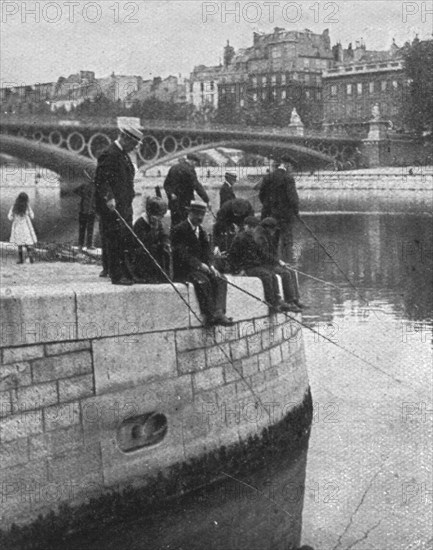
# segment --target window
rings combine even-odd
[[[203,92],[204,92],[204,84],[202,81],[200,84],[200,91]]]
[[[285,85],[286,83],[286,74],[284,73],[282,74],[281,75],[281,85]]]
[[[262,78],[262,86],[265,87],[267,86],[267,78],[268,77],[264,76]]]
[[[298,80],[298,74],[297,72],[293,72],[292,76],[293,80]]]
[[[281,57],[282,54],[281,49],[278,45],[277,47],[273,47],[271,51],[272,58],[276,59]]]
[[[398,89],[398,82],[394,80],[392,83],[394,90]]]
[[[382,91],[386,91],[387,89],[387,81],[382,81],[381,84],[381,89]]]
[[[252,85],[253,87],[257,87],[257,78],[255,75],[252,79]]]
[[[282,90],[281,93],[281,97],[282,99],[286,99],[287,95],[287,94],[286,90]]]
[[[276,74],[273,74],[271,78],[272,85],[275,85],[276,83]]]
[[[369,85],[369,93],[374,93],[374,82],[370,82]]]
[[[317,100],[320,101],[322,100],[322,93],[321,91],[317,91]]]
[[[352,93],[352,84],[347,84],[346,87],[346,91],[347,95],[351,95]]]
[[[194,84],[192,81],[190,84],[190,93],[192,93],[194,89]]]
[[[240,99],[240,107],[244,107],[244,102],[245,104],[244,100],[245,99]]]
[[[362,83],[357,83],[357,93],[358,95],[362,95],[363,90],[363,86]]]
[[[255,92],[254,92],[252,97],[255,102],[258,100],[258,94]]]
[[[266,91],[262,91],[262,99],[265,100],[266,98]]]
[[[305,95],[306,99],[310,99],[311,95],[309,90],[306,90]]]
[[[306,83],[310,82],[310,74],[306,73],[305,72],[304,79],[305,77],[305,82],[308,82]]]
[[[210,90],[213,91],[214,89],[214,81],[211,81],[210,84]]]
[[[337,94],[337,85],[332,85],[331,88],[331,96],[336,96]]]

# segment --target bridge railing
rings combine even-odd
[[[252,134],[263,134],[287,137],[291,135],[288,127],[260,126],[225,124],[210,122],[200,123],[188,121],[149,119],[141,119],[142,127],[150,131],[155,130],[185,131],[210,132],[214,131],[221,132]],[[51,127],[58,126],[65,127],[114,128],[118,126],[115,119],[106,117],[70,118],[60,118],[54,115],[42,116],[28,116],[24,117],[19,115],[3,114],[1,118],[1,125],[5,127],[17,125],[39,127]],[[345,126],[335,124],[334,128],[329,126],[323,131],[312,129],[304,129],[304,136],[297,136],[301,139],[305,138],[342,137],[358,137],[360,133],[351,134]],[[368,122],[367,127],[363,129],[362,133],[368,133]]]

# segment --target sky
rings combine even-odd
[[[15,85],[57,81],[59,76],[68,76],[82,70],[95,71],[97,77],[109,76],[113,71],[117,74],[139,75],[146,79],[171,74],[188,76],[195,65],[216,65],[222,60],[223,48],[228,39],[236,49],[252,45],[253,31],[270,32],[277,26],[293,30],[309,29],[320,34],[326,27],[330,30],[331,44],[341,41],[344,46],[363,38],[368,49],[388,49],[394,37],[398,45],[414,38],[418,32],[420,39],[432,37],[433,0],[404,2],[399,0],[287,1],[253,1],[139,0],[133,1],[99,0],[15,1],[1,0],[1,28],[0,79],[1,87]]]

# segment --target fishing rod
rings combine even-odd
[[[326,285],[328,285],[338,289],[340,289],[341,288],[337,285],[333,283],[311,275],[297,269],[291,266],[284,262],[280,261],[280,266],[289,271],[292,271],[296,273]]]
[[[356,353],[338,344],[328,337],[323,335],[318,331],[306,324],[285,312],[283,314],[291,320],[294,321],[303,327],[309,330],[313,333],[321,337],[327,341],[333,344],[338,348],[369,366],[391,378],[398,383],[403,383],[400,379],[396,378],[385,371],[376,365],[372,363],[360,356]],[[251,297],[256,300],[270,307],[272,307],[270,303],[245,289],[225,279],[230,286],[231,286]]]
[[[336,266],[341,273],[352,288],[365,303],[369,306],[369,303],[355,286],[345,272],[334,258],[328,251],[317,236],[304,220],[297,213],[296,217],[303,225],[311,235],[314,239],[324,251],[325,253],[331,260]]]
[[[115,207],[113,210],[124,225],[133,236],[149,257],[160,272],[194,316],[203,328],[206,328],[197,314],[192,308],[187,300],[183,297],[181,293],[176,287],[174,283],[160,265],[156,259],[147,248],[132,228]],[[256,393],[249,382],[244,377],[242,373],[235,367],[234,362],[222,346],[216,339],[215,334],[213,335],[214,341],[235,371],[240,377],[247,387],[256,401],[261,405],[271,419],[271,412],[266,409],[265,405],[261,399]]]

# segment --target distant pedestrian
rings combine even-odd
[[[190,153],[185,158],[181,158],[178,163],[171,167],[164,182],[164,187],[168,200],[168,204],[171,214],[171,227],[173,228],[180,223],[188,218],[188,209],[190,204],[194,199],[194,191],[209,206],[209,198],[207,193],[203,186],[198,180],[195,168],[201,162],[197,155]]]
[[[221,188],[219,193],[220,199],[220,210],[224,203],[225,203],[236,198],[235,191],[234,193],[233,187],[235,184],[237,179],[237,175],[232,172],[225,172],[225,180]]]
[[[73,191],[80,196],[80,204],[78,221],[79,223],[79,233],[78,244],[81,250],[86,243],[87,248],[93,248],[93,235],[95,219],[95,186],[93,182],[91,183],[85,183]]]
[[[34,263],[33,247],[37,242],[37,238],[31,220],[34,219],[34,213],[29,203],[29,197],[24,191],[18,195],[14,205],[11,208],[8,214],[8,218],[12,223],[10,242],[16,244],[18,247],[18,264],[24,264],[24,246],[26,249],[31,263]]]

